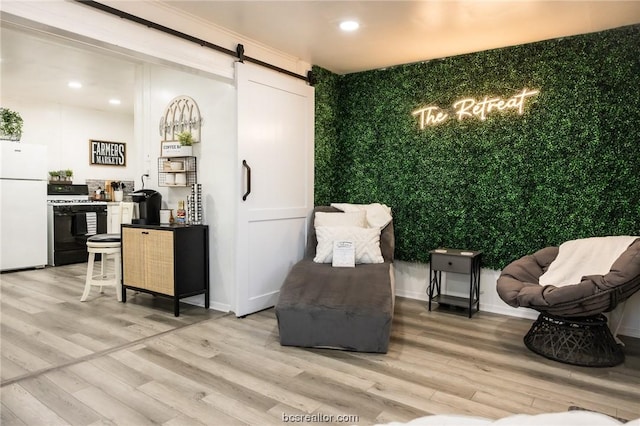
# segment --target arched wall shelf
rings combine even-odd
[[[194,143],[200,142],[202,120],[197,103],[191,97],[185,96],[178,96],[170,102],[160,120],[159,129],[162,141],[174,141],[178,140],[178,134],[182,132],[187,131],[191,133]]]

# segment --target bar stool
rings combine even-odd
[[[85,286],[81,301],[86,301],[92,286],[98,286],[103,294],[103,286],[112,286],[116,288],[117,300],[122,301],[121,270],[121,245],[120,224],[132,222],[134,203],[130,202],[122,202],[118,204],[109,204],[107,207],[107,234],[99,234],[89,237],[87,241],[87,250],[89,254],[87,272]],[[96,254],[101,254],[100,269],[100,274],[94,274],[95,258]],[[107,264],[108,260],[113,260],[113,273],[107,273]]]

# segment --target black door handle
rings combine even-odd
[[[251,168],[246,161],[247,160],[243,160],[242,166],[246,168],[247,172],[247,183],[246,185],[247,191],[243,196],[241,200],[246,201],[247,198],[251,191]]]

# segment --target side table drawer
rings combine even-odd
[[[470,272],[472,257],[465,257],[435,253],[431,255],[431,269],[447,272],[462,273],[466,274]]]

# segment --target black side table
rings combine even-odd
[[[469,319],[474,313],[479,311],[480,277],[480,266],[481,252],[477,251],[450,249],[437,249],[430,251],[430,263],[429,282],[427,288],[427,293],[429,298],[428,307],[431,312],[432,302],[436,302],[440,305],[460,307],[468,309]],[[449,272],[467,274],[469,275],[469,297],[460,297],[441,294],[442,272]]]

